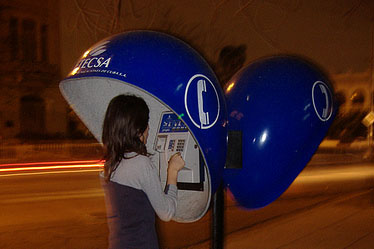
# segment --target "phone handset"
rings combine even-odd
[[[329,98],[326,87],[322,85],[320,85],[320,89],[321,91],[325,97],[325,101],[326,105],[324,109],[323,107],[323,110],[322,117],[325,118],[328,116],[328,110],[329,102]]]
[[[197,84],[197,90],[198,104],[199,116],[201,125],[205,125],[209,124],[209,114],[208,112],[204,112],[203,107],[203,98],[202,93],[205,92],[206,92],[206,81],[204,80],[199,80]]]

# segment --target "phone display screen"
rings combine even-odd
[[[176,114],[172,113],[166,113],[162,116],[161,125],[160,123],[159,133],[163,133],[180,132],[187,132],[188,130],[185,124],[180,120]]]

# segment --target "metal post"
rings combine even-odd
[[[370,99],[370,112],[374,112],[374,82],[373,77],[374,77],[373,73],[374,69],[374,22],[372,22],[371,25],[371,64],[370,73],[371,71],[370,80],[370,89],[369,93]],[[374,124],[371,124],[368,128],[368,145],[367,158],[370,160],[374,160],[374,145],[373,140]]]
[[[224,189],[222,184],[220,184],[220,185],[213,197],[213,201],[212,214],[212,249],[223,249],[224,241]]]

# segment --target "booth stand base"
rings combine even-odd
[[[223,249],[224,241],[224,191],[223,184],[221,184],[214,195],[212,201],[212,244],[211,248],[214,249]]]

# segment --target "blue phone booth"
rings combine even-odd
[[[307,164],[325,136],[336,114],[337,109],[333,96],[333,89],[325,75],[314,65],[302,59],[291,56],[274,56],[256,61],[236,73],[228,83],[225,92],[228,111],[228,154],[226,167],[224,173],[224,182],[241,206],[251,209],[263,207],[276,199],[286,190]]]
[[[60,84],[61,93],[98,141],[101,141],[102,126],[105,112],[109,102],[114,97],[121,94],[132,94],[143,98],[150,108],[149,133],[147,145],[148,152],[152,154],[151,159],[159,170],[161,182],[166,182],[166,174],[167,162],[171,155],[177,152],[181,153],[186,162],[186,167],[181,170],[178,179],[178,206],[175,220],[181,222],[190,222],[198,220],[205,214],[210,204],[211,195],[215,192],[222,179],[226,155],[227,115],[225,100],[214,73],[203,58],[187,44],[172,36],[157,32],[149,31],[132,31],[112,36],[97,43],[83,54],[70,74]]]

